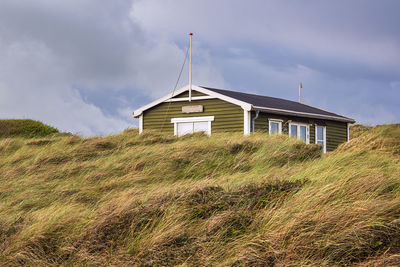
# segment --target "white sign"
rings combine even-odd
[[[203,112],[203,105],[194,105],[192,106],[183,106],[182,109],[182,113],[192,113]]]

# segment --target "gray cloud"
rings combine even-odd
[[[400,108],[395,100],[400,98],[400,39],[399,18],[396,12],[400,6],[397,1],[337,1],[329,3],[318,1],[251,1],[223,0],[219,1],[155,0],[125,0],[105,1],[83,0],[60,1],[40,0],[33,1],[3,0],[0,5],[0,117],[27,117],[41,120],[66,131],[79,132],[86,135],[113,133],[136,124],[130,117],[132,110],[171,91],[186,52],[188,32],[195,32],[193,77],[195,84],[236,89],[292,99],[296,99],[298,81],[304,84],[304,102],[347,115],[369,124],[399,121]],[[187,84],[186,68],[179,86]]]
[[[298,83],[302,80],[304,87],[303,99],[310,104],[355,117],[358,121],[369,124],[388,123],[400,120],[400,107],[391,100],[400,98],[400,91],[390,86],[400,79],[400,30],[397,26],[400,22],[397,11],[400,7],[398,1],[337,1],[328,3],[321,1],[212,1],[193,2],[189,1],[165,1],[147,0],[139,2],[132,13],[146,30],[153,33],[160,32],[178,39],[181,32],[192,30],[199,35],[204,44],[217,51],[213,56],[224,77],[234,89],[272,95],[296,100]]]
[[[13,0],[0,2],[0,57],[2,61],[0,68],[0,111],[0,117],[28,117],[42,120],[66,131],[79,132],[86,135],[113,133],[134,125],[130,111],[139,104],[138,98],[149,100],[153,97],[158,97],[170,91],[176,79],[179,67],[184,57],[185,49],[168,40],[155,41],[147,37],[140,27],[129,17],[133,2],[124,0],[99,2],[90,0],[82,1],[38,1],[26,2]],[[207,67],[199,65],[200,75],[204,80],[224,81],[216,72],[209,72]],[[121,109],[127,113],[121,115]]]

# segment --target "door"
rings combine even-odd
[[[172,118],[170,122],[174,124],[174,135],[181,136],[188,134],[191,134],[197,132],[203,132],[207,134],[207,135],[211,135],[211,129],[212,121],[214,121],[214,116],[204,116],[202,117],[196,117],[176,118]]]
[[[184,135],[193,133],[193,122],[180,122],[182,123],[177,123],[177,130],[178,136],[182,136]]]
[[[206,121],[201,121],[203,122],[181,122],[177,123],[177,134],[178,136],[182,136],[187,134],[191,134],[197,132],[202,132],[207,133],[211,132],[211,128],[210,130],[209,127],[210,123]]]

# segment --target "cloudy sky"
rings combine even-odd
[[[64,131],[88,135],[103,135],[117,132],[129,127],[136,127],[138,122],[130,117],[133,110],[172,91],[188,46],[188,33],[193,31],[193,84],[235,90],[297,100],[299,82],[303,82],[302,99],[306,103],[354,118],[359,122],[369,125],[400,122],[400,0],[338,0],[332,1],[306,0],[302,1],[284,0],[204,0],[200,1],[176,0],[0,0],[0,118],[30,118],[42,121]],[[179,87],[188,83],[186,67]]]

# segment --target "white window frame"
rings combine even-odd
[[[317,137],[317,127],[319,127],[323,128],[323,135],[324,141],[323,139],[324,143],[323,148],[323,152],[326,153],[326,146],[327,142],[326,137],[326,126],[316,125],[315,126],[315,143],[316,145],[318,140]]]
[[[174,135],[178,136],[178,129],[177,125],[178,123],[193,122],[208,122],[208,131],[205,133],[210,136],[211,134],[211,125],[213,120],[214,122],[214,116],[204,116],[200,117],[190,117],[172,118],[170,122],[174,124]]]
[[[292,133],[291,131],[291,127],[292,125],[296,125],[297,126],[297,130],[296,137],[298,140],[302,140],[300,138],[300,126],[306,126],[306,144],[310,144],[310,124],[297,122],[290,122],[288,128],[289,126],[289,136],[290,138]]]
[[[269,126],[268,130],[269,128],[269,133],[271,136],[271,123],[278,123],[278,134],[281,134],[282,132],[282,124],[283,120],[277,119],[268,119],[269,123],[268,127]]]

